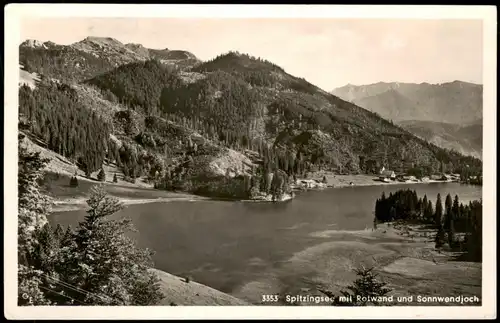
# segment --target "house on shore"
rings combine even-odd
[[[384,169],[386,168],[384,167],[381,168],[379,175],[379,179],[383,181],[394,180],[396,179],[396,175],[394,171]]]

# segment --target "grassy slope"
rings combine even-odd
[[[37,83],[40,81],[40,76],[35,73],[30,73],[20,68],[20,77],[19,81],[20,85],[26,84],[27,85],[31,88],[33,89],[36,88]]]
[[[165,297],[159,305],[162,306],[175,304],[176,305],[201,306],[215,306],[246,305],[251,305],[247,302],[209,287],[193,281],[186,282],[185,278],[178,277],[156,269],[151,269],[157,274],[161,281],[160,282],[161,289]]]

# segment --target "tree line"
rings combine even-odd
[[[70,86],[63,84],[51,83],[38,86],[35,90],[24,85],[19,88],[19,112],[28,119],[28,128],[31,133],[45,143],[47,148],[73,160],[89,175],[101,168],[107,153],[107,146],[110,130],[109,125],[79,101],[76,93]]]
[[[403,221],[413,221],[432,225],[437,231],[435,239],[436,247],[439,248],[446,244],[452,249],[460,248],[468,252],[469,256],[476,260],[480,260],[482,255],[482,201],[478,200],[470,201],[467,205],[460,202],[457,194],[454,198],[449,194],[447,195],[443,206],[441,195],[437,195],[435,205],[428,199],[426,195],[422,198],[418,196],[415,190],[405,189],[407,190],[399,190],[394,193],[390,192],[388,198],[383,191],[381,198],[376,200],[375,207],[375,219],[380,222]],[[462,240],[457,237],[456,233],[461,233],[466,234]]]
[[[24,69],[30,72],[35,72],[44,76],[51,77],[66,82],[78,82],[97,74],[112,70],[114,66],[111,61],[101,58],[95,57],[94,55],[66,46],[60,46],[55,44],[47,48],[35,48],[24,46],[20,47],[19,58],[20,62],[24,67]]]
[[[163,88],[176,88],[181,82],[177,75],[178,69],[173,66],[167,66],[154,59],[143,62],[136,62],[120,66],[117,68],[107,73],[101,74],[84,82],[93,85],[107,92],[111,92],[116,99],[124,105],[137,111],[141,111],[146,115],[159,115],[160,98]]]

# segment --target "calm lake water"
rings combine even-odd
[[[456,193],[462,202],[467,203],[471,200],[482,198],[482,187],[464,185],[457,183],[422,184],[336,188],[319,191],[300,192],[294,200],[282,203],[267,203],[208,201],[156,203],[132,205],[113,216],[131,218],[138,232],[133,234],[141,247],[146,247],[155,251],[154,261],[157,268],[178,275],[191,275],[194,280],[225,292],[230,293],[240,286],[261,276],[298,252],[324,241],[310,234],[314,232],[329,230],[361,230],[372,226],[375,200],[380,197],[383,191],[387,194],[402,189],[416,190],[419,197],[426,196],[435,204],[437,194],[441,192],[443,204],[446,194],[450,193],[454,197]],[[85,211],[75,211],[54,213],[48,218],[52,224],[72,225],[73,229],[85,217]],[[259,260],[252,264],[252,259]]]

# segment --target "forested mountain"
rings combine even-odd
[[[54,83],[38,86],[35,91],[25,84],[19,88],[19,98],[20,114],[28,120],[27,129],[50,149],[66,157],[72,158],[87,173],[93,172],[99,169],[103,163],[107,150],[107,144],[110,132],[109,126],[99,117],[80,102],[77,97],[76,91],[67,85]]]
[[[158,49],[149,49],[137,44],[124,44],[115,39],[107,37],[88,37],[83,40],[69,45],[59,45],[49,41],[44,43],[34,40],[26,40],[20,46],[20,62],[28,72],[35,72],[53,78],[68,82],[78,82],[127,63],[148,60],[154,58],[165,64],[186,68],[198,64],[199,60],[191,53],[180,50]]]
[[[333,94],[350,101],[362,107],[379,114],[384,118],[396,122],[412,133],[417,135],[443,148],[454,149],[463,153],[479,157],[482,152],[482,85],[458,81],[436,84],[423,83],[419,84],[407,83],[387,83],[381,82],[373,84],[360,86],[348,85],[332,90]],[[472,125],[469,129],[463,127]]]
[[[22,62],[34,72],[72,84],[55,85],[46,80],[34,90],[24,87],[20,91],[22,111],[33,124],[27,126],[33,134],[44,139],[49,148],[74,159],[92,172],[104,159],[116,163],[133,182],[136,177],[146,176],[160,188],[205,192],[214,190],[217,183],[232,187],[226,192],[238,192],[227,179],[239,182],[247,192],[258,185],[258,190],[272,191],[293,175],[301,175],[305,170],[328,169],[338,173],[376,172],[381,165],[399,172],[421,167],[427,173],[437,172],[445,163],[449,170],[459,171],[467,165],[480,170],[481,161],[430,144],[380,116],[341,99],[320,89],[303,79],[290,75],[278,66],[265,60],[236,52],[228,52],[209,61],[190,66],[166,64],[165,60],[194,60],[192,54],[181,51],[152,51],[135,44],[124,45],[125,53],[117,40],[107,39],[87,39],[74,45],[68,46],[47,45],[31,46],[25,44],[20,47]],[[74,64],[80,60],[92,63],[82,71]],[[57,50],[61,55],[54,58],[50,50]],[[279,176],[268,178],[269,172]]]
[[[461,125],[438,122],[426,121],[411,120],[407,121],[401,121],[399,124],[410,132],[436,145],[455,150],[463,154],[473,156],[481,159],[483,150],[482,135],[483,130],[482,121],[475,124],[467,125]]]

